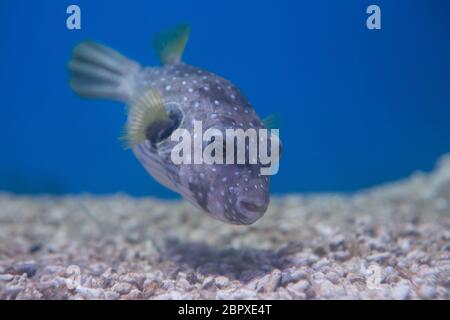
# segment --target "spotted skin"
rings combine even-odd
[[[260,164],[189,164],[175,165],[171,160],[171,150],[178,142],[167,139],[155,146],[146,141],[132,148],[134,153],[148,171],[152,175],[160,182],[180,194],[189,201],[215,218],[231,224],[251,224],[263,216],[269,203],[269,176],[260,176]],[[264,127],[256,113],[240,90],[227,80],[204,70],[182,63],[153,68],[144,68],[139,74],[136,81],[136,95],[150,89],[157,90],[166,105],[176,105],[181,109],[183,116],[180,127],[193,133],[194,121],[202,121],[203,132],[209,128],[219,129],[225,138],[225,130],[241,128],[245,130],[250,128],[259,129]]]

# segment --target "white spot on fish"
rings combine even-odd
[[[169,91],[171,88],[170,84],[169,86],[168,84],[165,88],[166,91]]]

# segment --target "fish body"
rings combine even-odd
[[[180,61],[184,45],[180,45],[180,41],[186,43],[185,29],[168,32],[171,39],[167,40],[167,32],[163,37],[164,45],[160,45],[161,60],[166,63],[161,67],[142,67],[137,63],[126,58],[113,50],[95,43],[82,43],[74,51],[74,57],[69,67],[72,73],[71,87],[79,94],[86,97],[114,99],[124,102],[128,107],[127,133],[126,139],[135,155],[150,175],[163,185],[180,194],[186,199],[215,218],[231,224],[251,224],[264,215],[269,203],[269,176],[261,174],[261,164],[208,164],[204,163],[176,164],[171,159],[172,150],[179,143],[169,138],[174,129],[184,129],[190,132],[194,132],[195,123],[201,122],[203,132],[211,127],[225,134],[228,128],[253,129],[257,130],[265,127],[245,96],[229,81],[215,74]],[[208,146],[208,141],[201,140],[202,147]]]

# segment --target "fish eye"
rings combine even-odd
[[[167,108],[168,110],[168,119],[164,120],[158,121],[149,126],[146,131],[146,137],[152,144],[154,146],[163,142],[170,137],[173,132],[178,128],[179,128],[181,124],[184,117],[182,111],[178,107],[170,104]]]

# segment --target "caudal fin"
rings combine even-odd
[[[91,98],[103,98],[127,102],[134,93],[134,79],[140,68],[139,64],[125,57],[111,48],[89,41],[85,41],[76,46],[73,51],[73,57],[69,64],[70,76],[70,86],[75,92],[81,96]]]

